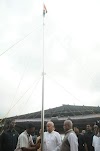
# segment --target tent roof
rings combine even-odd
[[[98,106],[99,107],[90,106],[86,106],[82,105],[84,106],[70,105],[62,105],[62,106],[49,109],[45,110],[45,118],[60,117],[76,116],[81,115],[97,114],[99,114],[100,112],[100,107]],[[31,113],[18,116],[17,117],[18,119],[22,119],[27,118],[27,119],[34,118],[41,118],[41,111],[39,111],[37,112]]]

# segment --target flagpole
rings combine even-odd
[[[42,105],[41,118],[41,127],[42,131],[41,140],[41,145],[42,151],[44,151],[44,73],[45,75],[44,70],[44,19],[45,15],[45,11],[43,8],[43,63],[42,76]],[[43,6],[44,8],[44,3]]]

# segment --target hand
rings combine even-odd
[[[34,144],[30,141],[29,144],[31,146]]]
[[[36,149],[39,149],[40,147],[40,143],[37,143],[36,145]]]
[[[28,149],[24,147],[20,149],[22,149],[22,151],[28,151]]]
[[[37,143],[41,143],[41,137],[37,142]]]

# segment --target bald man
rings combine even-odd
[[[55,130],[54,123],[50,121],[49,122],[48,121],[46,126],[47,128],[47,132],[44,132],[44,151],[60,151],[61,141],[61,137],[59,133],[55,131],[53,130]]]
[[[65,132],[65,136],[62,143],[60,151],[78,151],[78,140],[76,135],[72,129],[73,125],[72,121],[71,120],[67,120],[65,121],[64,122],[64,126],[63,127]]]

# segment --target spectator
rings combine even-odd
[[[87,132],[85,130],[82,130],[81,134],[83,135]]]
[[[78,151],[78,141],[77,137],[75,133],[72,129],[72,127],[73,125],[71,120],[67,120],[64,122],[64,126],[65,136],[62,143],[61,148],[61,150],[59,151]]]
[[[80,134],[79,132],[79,128],[78,127],[74,127],[74,131],[76,134],[78,138],[78,151],[85,151],[85,142],[84,135]]]
[[[1,150],[4,151],[14,151],[14,150],[16,147],[17,142],[19,134],[18,133],[15,129],[15,120],[10,121],[10,119],[7,123],[8,125],[8,129],[4,131],[3,132],[1,135]]]
[[[93,135],[93,139],[92,146],[93,146],[95,151],[100,151],[100,128],[99,127],[95,125],[94,129],[95,128],[96,128],[95,133],[94,137]]]
[[[94,133],[92,132],[92,128],[89,124],[87,125],[86,126],[86,132],[84,136],[85,138],[85,147],[86,151],[94,151],[94,146],[93,148],[92,144]]]
[[[94,130],[94,134],[97,135],[98,131],[98,126],[96,125],[93,126]]]

